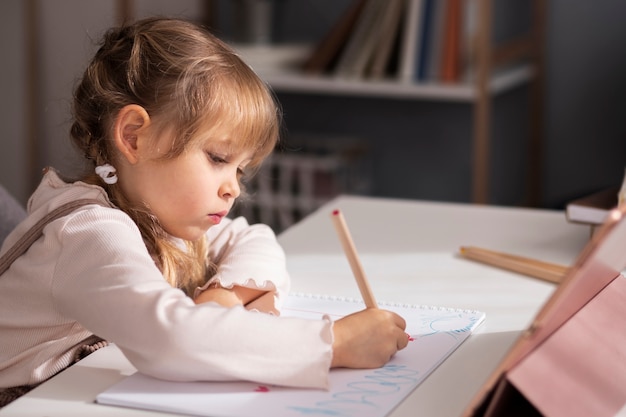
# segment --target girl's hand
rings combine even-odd
[[[363,368],[375,368],[380,367],[387,363],[396,352],[406,347],[408,343],[408,337],[405,331],[406,324],[403,318],[392,312],[379,309],[367,309],[350,315],[338,320],[334,323],[333,330],[334,334],[332,367]]]

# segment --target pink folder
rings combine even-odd
[[[529,327],[519,338],[465,411],[464,416],[533,416],[562,417],[592,416],[596,417],[613,416],[626,404],[626,278],[619,273],[626,267],[626,205],[611,211],[604,224],[583,250],[565,278],[539,312]]]

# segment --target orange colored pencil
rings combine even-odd
[[[367,308],[377,308],[377,304],[361,263],[358,256],[355,246],[342,213],[338,210],[334,210],[331,216],[334,225],[355,278],[362,297]]]
[[[471,246],[460,248],[460,253],[463,257],[501,268],[533,277],[555,283],[560,283],[562,279],[566,274],[569,268],[565,266],[533,259]]]

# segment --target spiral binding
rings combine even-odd
[[[418,309],[436,311],[443,311],[470,314],[480,314],[481,312],[477,310],[465,309],[446,307],[427,305],[412,304],[395,302],[384,302],[378,302],[379,306],[412,309]],[[324,294],[317,294],[298,292],[288,294],[292,296],[311,299],[319,300],[344,302],[364,305],[363,301],[356,298],[344,296],[339,296]]]

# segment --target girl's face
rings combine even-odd
[[[199,239],[210,227],[219,223],[228,214],[240,192],[240,179],[246,166],[251,161],[252,152],[233,151],[226,141],[207,141],[204,146],[190,148],[174,159],[157,159],[163,152],[156,147],[151,155],[133,165],[124,177],[119,178],[133,202],[146,204],[157,218],[164,230],[173,236],[192,241]],[[160,138],[158,144],[167,143],[167,139]]]

